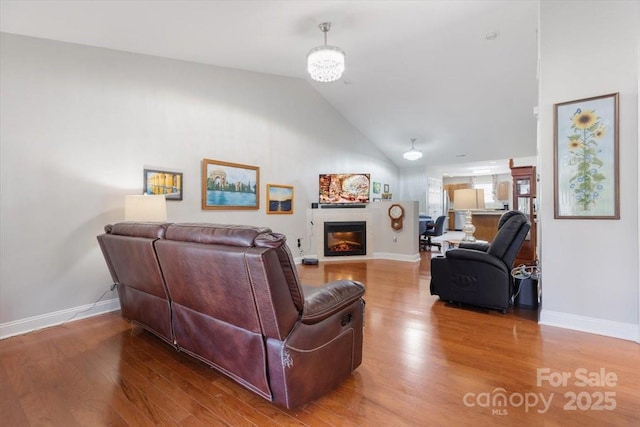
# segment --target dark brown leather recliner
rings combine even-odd
[[[512,284],[511,269],[519,251],[530,229],[530,224],[526,215],[517,211],[509,211],[502,215],[498,224],[498,232],[491,243],[469,243],[461,242],[459,248],[450,250],[443,256],[439,256],[431,259],[431,277],[430,289],[432,295],[437,295],[443,300],[451,302],[467,304],[499,310],[505,313],[509,306],[512,294]]]
[[[316,399],[336,386],[361,364],[365,288],[360,282],[340,280],[317,287],[301,286],[285,237],[266,228],[243,226],[203,224],[163,224],[121,223],[105,227],[106,233],[97,237],[120,295],[123,316],[139,324],[185,352],[214,367],[250,390],[275,403],[292,408]]]

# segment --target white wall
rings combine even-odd
[[[418,212],[427,213],[427,193],[428,177],[427,172],[424,166],[415,166],[413,167],[407,167],[400,170],[400,179],[398,197],[393,196],[395,200],[413,200],[418,201]]]
[[[240,223],[268,226],[287,235],[292,249],[298,237],[306,238],[309,231],[306,214],[311,202],[318,199],[318,173],[349,172],[369,172],[372,179],[396,187],[398,169],[328,104],[305,80],[265,75],[1,33],[0,82],[0,154],[1,160],[0,263],[0,337],[22,327],[19,323],[59,312],[58,320],[96,300],[112,284],[95,238],[106,224],[122,220],[124,195],[142,193],[142,175],[144,167],[174,170],[184,172],[184,201],[167,203],[169,221]],[[203,158],[260,166],[260,211],[201,211],[200,204],[201,162]],[[265,215],[265,195],[267,183],[295,185],[294,215]]]
[[[540,6],[540,82],[539,105],[540,134],[539,143],[540,162],[541,230],[543,241],[541,256],[543,293],[541,322],[636,340],[638,336],[639,301],[638,198],[638,46],[640,32],[640,3],[636,1],[541,1]],[[554,220],[553,163],[553,104],[605,94],[620,92],[619,126],[620,162],[620,220]]]

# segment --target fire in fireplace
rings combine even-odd
[[[324,222],[324,256],[343,256],[366,255],[366,221],[352,221],[348,222]]]

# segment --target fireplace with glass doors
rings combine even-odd
[[[324,256],[343,256],[366,255],[366,221],[350,221],[346,222],[324,222]]]

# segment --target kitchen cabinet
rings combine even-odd
[[[470,188],[470,184],[466,183],[461,183],[457,184],[445,184],[443,185],[443,189],[447,191],[451,202],[454,202],[454,196],[455,190],[462,189],[466,189]]]
[[[509,194],[511,189],[510,184],[508,181],[503,181],[498,183],[496,196],[498,201],[507,201],[509,198]]]

